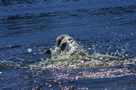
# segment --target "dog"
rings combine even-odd
[[[41,51],[41,53],[45,53],[51,55],[53,56],[51,57],[55,57],[62,56],[69,57],[74,55],[78,56],[79,54],[82,55],[80,54],[84,55],[86,51],[83,49],[82,48],[72,37],[66,34],[62,34],[64,35],[61,35],[57,37],[55,47],[49,49],[44,51]]]

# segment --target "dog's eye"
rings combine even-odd
[[[69,38],[68,40],[69,40],[71,44],[73,41],[73,39]]]

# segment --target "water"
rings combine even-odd
[[[28,90],[34,89],[39,89],[43,90],[48,89],[75,89],[114,90],[123,90],[121,89],[130,90],[136,90],[136,57],[136,39],[136,0],[122,0],[82,0],[34,0],[36,1],[28,0],[1,0],[0,3],[0,55],[0,89],[23,89]],[[68,62],[68,66],[64,65],[54,63],[49,65],[51,67],[42,66],[47,61],[49,56],[45,54],[40,54],[40,51],[50,48],[55,45],[56,39],[60,34],[67,34],[71,36],[92,56],[89,60],[95,59],[95,65],[87,61],[85,61],[79,68],[78,63],[72,63]],[[41,68],[27,68],[30,66],[36,65],[42,63]],[[118,57],[113,59],[109,58],[107,59],[103,58],[107,55],[109,56]],[[104,62],[109,63],[106,66]],[[103,63],[100,65],[99,63]],[[73,66],[73,68],[69,67]]]

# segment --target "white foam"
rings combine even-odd
[[[136,59],[133,59],[136,57],[128,57],[119,52],[118,50],[115,52],[113,53],[118,53],[124,56],[122,57],[112,56],[107,53],[108,54],[101,54],[96,52],[95,49],[94,50],[95,52],[92,54],[88,54],[88,52],[87,52],[82,48],[78,44],[74,39],[67,35],[62,35],[58,37],[57,40],[61,40],[58,38],[61,38],[61,36],[64,36],[63,39],[60,39],[63,40],[59,42],[62,42],[57,46],[54,47],[50,49],[52,53],[50,54],[52,55],[51,59],[43,60],[39,63],[29,66],[32,68],[62,68],[60,69],[69,68],[74,68],[72,69],[79,68],[83,68],[105,66],[112,66],[119,65],[134,64],[136,63]],[[60,45],[64,43],[63,42],[68,44],[68,49],[69,49],[68,51],[66,47],[66,50],[61,50],[60,46],[62,46]],[[71,41],[72,40],[73,40],[72,43],[69,43],[69,37]],[[122,49],[122,52],[124,52],[124,49]]]

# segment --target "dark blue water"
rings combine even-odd
[[[134,0],[84,0],[20,0],[0,0],[0,89],[7,90],[13,89],[26,90],[35,90],[60,89],[65,90],[69,89],[74,90],[80,89],[109,90],[135,90],[136,88],[136,30],[136,1]],[[46,61],[48,55],[38,53],[41,51],[50,48],[55,44],[57,36],[63,34],[67,34],[73,37],[85,50],[91,54],[96,53],[107,55],[116,56],[123,59],[125,62],[129,61],[133,62],[119,65],[115,63],[113,64],[109,62],[110,66],[105,66],[105,65],[93,67],[90,66],[83,68],[70,69],[66,68],[61,69],[47,68],[29,69],[31,68],[21,68],[22,66],[26,67],[42,61]]]

